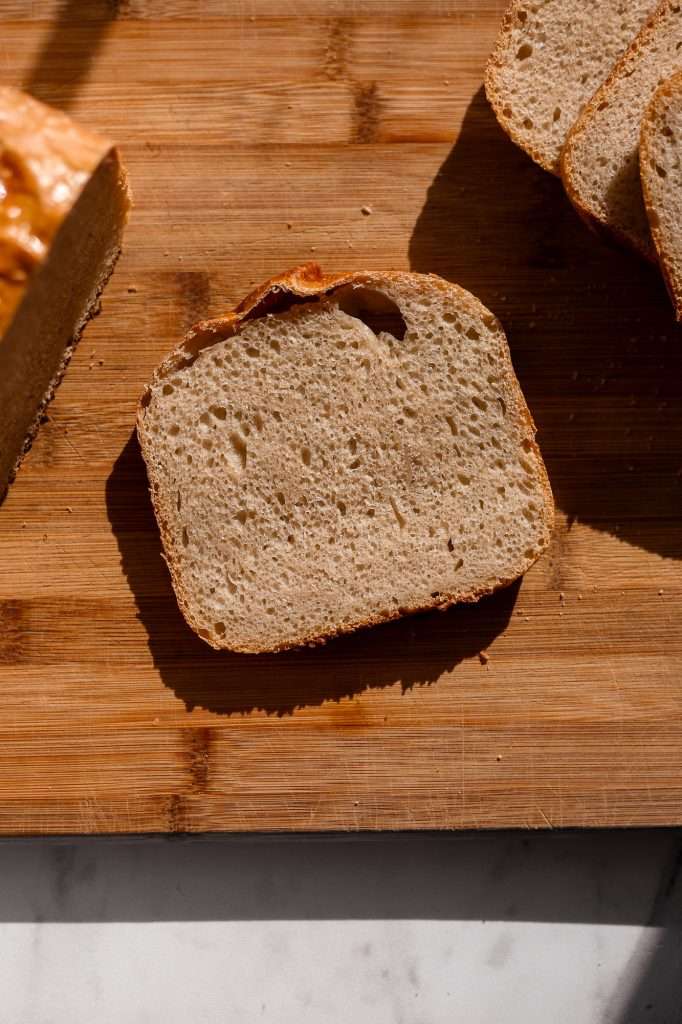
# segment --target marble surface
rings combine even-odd
[[[331,840],[287,839],[17,841],[0,844],[0,987],[4,998],[0,1020],[30,1024],[75,1024],[82,1022],[232,1022],[418,1024],[517,1022],[525,1024],[679,1024],[682,1020],[682,832],[626,832]]]

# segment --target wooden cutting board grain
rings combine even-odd
[[[44,425],[0,513],[0,833],[431,829],[679,824],[682,820],[682,339],[655,271],[594,239],[572,213],[558,182],[536,168],[498,129],[481,90],[482,71],[504,8],[503,0],[246,0],[81,0],[64,3],[4,0],[0,29],[1,75],[119,140],[129,167],[136,204],[120,263],[104,297],[102,315],[88,327]],[[160,549],[133,427],[136,401],[154,366],[196,318],[221,313],[259,281],[311,257],[328,269],[395,267],[437,272],[473,290],[506,325],[516,369],[536,420],[559,510],[552,548],[521,584],[475,606],[406,620],[309,650],[259,658],[212,652],[188,630],[177,609]]]

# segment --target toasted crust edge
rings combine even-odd
[[[585,223],[603,237],[615,239],[621,244],[634,251],[654,265],[658,262],[653,241],[651,246],[643,246],[640,239],[607,222],[593,209],[587,204],[575,185],[572,170],[572,162],[576,140],[581,133],[585,131],[604,96],[608,96],[613,85],[621,78],[628,67],[635,62],[643,45],[649,41],[668,8],[668,0],[663,0],[644,23],[626,51],[616,63],[603,83],[584,107],[572,128],[569,132],[561,152],[559,164],[560,175],[569,199]]]
[[[645,204],[649,218],[650,229],[656,248],[663,277],[674,307],[677,321],[682,323],[682,281],[675,275],[668,259],[658,221],[656,205],[650,185],[652,172],[650,166],[654,136],[657,131],[656,122],[661,112],[660,108],[663,101],[671,97],[676,92],[682,93],[682,70],[662,82],[655,92],[642,121],[640,136],[640,174]]]
[[[221,643],[208,636],[193,613],[189,596],[184,587],[178,567],[180,561],[167,522],[167,514],[159,495],[160,486],[150,457],[152,444],[146,433],[144,418],[151,386],[173,370],[191,362],[202,349],[236,333],[242,324],[257,316],[275,293],[288,293],[301,298],[314,298],[345,284],[360,283],[379,277],[390,280],[405,278],[425,278],[444,291],[455,292],[458,299],[475,315],[484,317],[506,337],[499,321],[477,298],[461,287],[432,274],[420,274],[407,271],[362,271],[325,275],[317,263],[309,262],[274,277],[250,293],[232,311],[221,317],[201,322],[190,329],[182,345],[168,356],[155,371],[138,404],[136,427],[138,439],[147,471],[151,498],[173,587],[180,610],[191,629],[214,649],[249,654],[274,653],[305,646],[318,646],[335,637],[416,613],[446,608],[459,603],[471,603],[510,584],[526,573],[548,548],[554,524],[554,500],[544,461],[536,440],[536,428],[510,359],[507,386],[514,389],[525,432],[525,436],[536,459],[544,502],[545,543],[532,559],[521,559],[519,570],[512,575],[464,593],[443,593],[433,600],[417,605],[378,610],[375,614],[321,633],[304,633],[283,643],[263,645],[255,638],[247,638],[238,643],[231,639]]]

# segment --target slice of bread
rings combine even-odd
[[[647,108],[660,82],[682,68],[682,3],[664,0],[640,32],[604,84],[589,102],[569,135],[562,153],[561,172],[569,197],[587,221],[597,227],[602,226],[650,260],[656,262],[656,252],[650,229],[641,188],[639,154],[641,124]]]
[[[14,89],[0,87],[0,500],[37,430],[44,406],[50,399],[86,320],[91,316],[120,251],[122,234],[130,203],[125,171],[111,142],[77,125],[67,116]]]
[[[547,547],[553,519],[552,496],[531,419],[515,376],[503,330],[496,318],[469,293],[439,278],[405,272],[370,272],[323,276],[317,264],[307,264],[265,284],[225,317],[195,326],[181,347],[159,366],[139,405],[138,434],[150,481],[152,497],[177,598],[189,625],[212,646],[246,652],[273,651],[310,643],[411,612],[478,598],[522,575]]]
[[[642,121],[640,147],[640,168],[642,187],[651,230],[664,276],[676,309],[677,320],[682,322],[682,71],[678,73],[658,87]]]
[[[558,175],[560,152],[568,133],[586,102],[603,82],[616,61],[625,51],[645,20],[656,7],[657,0],[514,0],[504,17],[496,45],[487,65],[485,79],[486,93],[501,125],[511,138],[545,169]]]

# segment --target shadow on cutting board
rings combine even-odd
[[[433,683],[463,660],[478,655],[505,629],[511,616],[518,591],[518,583],[476,604],[407,618],[333,640],[323,647],[299,650],[273,655],[243,655],[213,650],[192,632],[180,614],[162,553],[160,539],[150,499],[145,468],[134,433],[117,459],[106,485],[107,512],[119,546],[122,566],[137,603],[138,615],[147,632],[150,651],[163,681],[191,710],[197,706],[222,714],[237,714],[260,710],[277,715],[291,714],[299,707],[318,705],[358,694],[365,690],[401,684],[404,692],[415,686]],[[349,724],[362,725],[357,705],[348,705]]]
[[[51,26],[33,65],[22,82],[22,88],[37,98],[66,110],[72,106],[110,29],[112,23],[118,16],[119,0],[65,0],[56,19]]]
[[[534,418],[558,507],[573,518],[666,557],[682,559],[682,330],[675,324],[672,308],[658,271],[631,254],[606,245],[583,225],[565,196],[561,182],[535,165],[500,129],[481,88],[468,108],[459,137],[431,185],[409,243],[411,269],[436,273],[469,289],[499,316],[508,335],[514,364]]]

